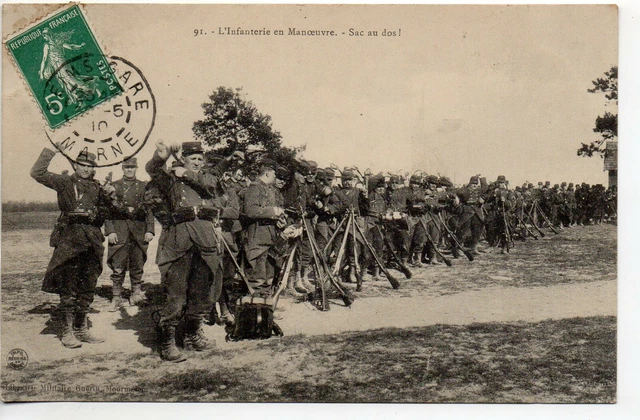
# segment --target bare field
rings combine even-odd
[[[41,280],[52,250],[48,246],[49,228],[29,228],[56,219],[48,214],[25,216],[10,223],[3,217],[2,258],[2,393],[5,400],[105,400],[296,401],[511,402],[614,402],[616,361],[616,226],[610,225],[575,227],[537,241],[517,242],[510,255],[486,253],[469,263],[463,256],[450,268],[443,265],[414,270],[414,277],[407,281],[400,272],[392,271],[402,284],[395,292],[386,280],[366,281],[352,308],[344,308],[338,299],[332,299],[331,311],[324,313],[286,296],[282,301],[285,337],[225,344],[222,327],[208,326],[205,333],[218,344],[214,350],[189,354],[189,361],[176,365],[161,362],[154,348],[155,331],[151,315],[153,305],[125,310],[115,314],[106,311],[110,290],[107,267],[101,277],[91,319],[96,331],[107,338],[107,343],[72,350],[61,347],[50,318],[58,297],[40,291]],[[144,289],[152,303],[159,295],[159,272],[153,263],[157,241],[150,246]],[[28,366],[20,371],[6,369],[6,352],[17,347],[25,349],[31,358]]]

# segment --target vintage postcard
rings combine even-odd
[[[617,297],[618,11],[615,5],[552,6],[87,4],[4,4],[2,11],[2,218],[0,392],[3,401],[385,402],[436,403],[615,403],[617,399]]]

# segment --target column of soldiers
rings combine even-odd
[[[460,250],[471,259],[486,250],[509,252],[515,236],[523,239],[541,233],[540,228],[562,229],[616,218],[616,189],[599,186],[540,183],[535,187],[530,182],[510,190],[505,176],[500,176],[490,184],[481,176],[472,176],[468,184],[456,189],[448,178],[417,172],[412,175],[362,173],[356,168],[319,168],[317,162],[301,160],[278,162],[266,156],[257,156],[250,166],[240,151],[210,163],[200,142],[186,142],[179,148],[158,143],[152,159],[144,166],[151,179],[148,183],[136,179],[137,162],[134,157],[122,162],[123,179],[101,183],[95,180],[96,157],[83,151],[72,164],[74,174],[53,174],[46,169],[58,150],[45,149],[31,171],[33,179],[57,191],[61,214],[51,239],[54,252],[43,282],[43,291],[60,294],[59,311],[63,318],[60,336],[63,346],[73,348],[104,341],[90,333],[87,315],[102,268],[104,232],[108,242],[107,264],[111,270],[113,296],[110,311],[118,311],[126,306],[124,297],[129,295],[129,306],[143,303],[142,279],[148,244],[155,238],[154,217],[161,225],[155,262],[160,269],[164,303],[158,314],[158,343],[162,359],[177,362],[187,359],[176,343],[181,340],[183,349],[201,351],[210,346],[201,328],[206,320],[234,325],[234,306],[239,296],[270,297],[285,282],[291,294],[311,299],[324,287],[322,267],[333,267],[338,290],[349,282],[361,287],[365,271],[376,281],[387,267],[450,264],[444,253],[458,258]],[[284,268],[291,250],[295,249],[290,277],[284,278]],[[132,289],[128,294],[123,284],[128,271]],[[179,323],[184,325],[182,340],[176,338]],[[484,237],[487,246],[478,246]]]

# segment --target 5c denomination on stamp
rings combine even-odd
[[[123,91],[111,68],[105,65],[104,54],[89,26],[78,5],[74,5],[28,28],[5,42],[7,48],[38,104],[50,128],[54,129],[119,94]]]

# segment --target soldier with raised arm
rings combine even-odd
[[[204,151],[200,142],[186,142],[182,144],[182,163],[167,170],[165,163],[172,153],[164,143],[159,142],[153,157],[145,167],[155,184],[160,187],[168,202],[171,218],[159,250],[157,261],[162,278],[162,283],[166,296],[166,302],[160,313],[159,325],[161,333],[160,354],[163,359],[175,362],[183,361],[187,358],[176,346],[176,327],[183,318],[185,325],[184,348],[202,351],[209,346],[202,329],[204,317],[209,314],[220,294],[222,285],[222,266],[223,246],[220,242],[219,218],[237,216],[238,209],[224,207],[219,191],[219,178],[223,172],[208,173],[204,171]]]
[[[74,171],[73,175],[52,173],[47,169],[58,151],[45,148],[31,170],[31,176],[39,183],[57,192],[58,204],[61,213],[50,239],[50,244],[54,250],[43,281],[42,290],[49,293],[56,293],[61,297],[58,309],[63,318],[60,336],[62,344],[68,348],[79,348],[83,343],[100,343],[104,340],[93,335],[89,330],[87,315],[95,294],[97,280],[102,271],[102,260],[104,253],[104,238],[101,228],[109,212],[115,210],[114,189],[110,184],[101,185],[94,179],[96,162],[96,155],[83,150],[72,164]]]

